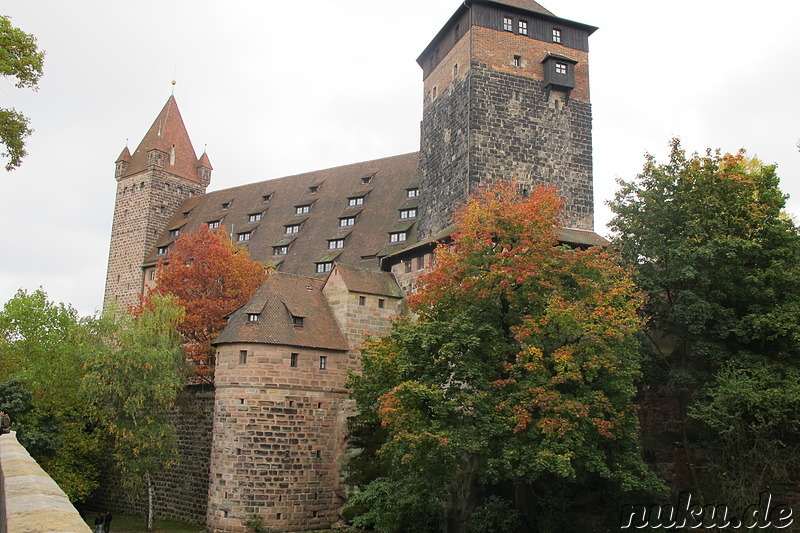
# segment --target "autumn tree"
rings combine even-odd
[[[12,80],[15,87],[37,89],[39,80],[43,72],[44,52],[38,50],[36,39],[33,35],[26,33],[12,25],[9,16],[0,16],[0,75]],[[29,120],[26,116],[12,108],[0,108],[0,144],[5,145],[5,151],[1,154],[9,159],[5,167],[8,172],[20,166],[22,159],[27,154],[25,148],[25,140],[33,131],[29,125]]]
[[[246,303],[265,280],[267,275],[264,265],[250,259],[246,248],[238,247],[231,243],[224,227],[212,232],[205,223],[196,234],[184,233],[176,240],[168,259],[159,261],[156,274],[157,285],[144,301],[144,307],[150,307],[153,296],[173,295],[177,303],[185,309],[185,316],[179,326],[179,330],[185,341],[185,349],[188,356],[197,366],[197,373],[207,379],[213,371],[213,352],[211,343],[226,325],[225,317]]]
[[[648,154],[643,171],[633,180],[620,182],[621,187],[612,203],[614,243],[634,268],[636,281],[647,295],[646,313],[652,317],[648,331],[652,356],[648,360],[645,377],[652,390],[660,389],[677,402],[673,418],[680,428],[668,438],[679,440],[694,480],[692,489],[713,500],[743,506],[758,500],[758,492],[796,478],[800,437],[800,366],[800,237],[795,223],[783,213],[786,197],[780,190],[775,168],[747,155],[743,150],[735,155],[709,151],[704,155],[687,155],[677,139],[672,141],[668,162],[659,163]],[[698,464],[693,458],[701,455],[708,459]]]
[[[100,342],[97,335],[98,323],[94,318],[81,318],[72,306],[52,302],[41,288],[29,293],[22,290],[5,303],[0,313],[0,407],[11,413],[19,441],[41,465],[74,502],[87,498],[98,485],[99,474],[96,467],[101,451],[101,439],[91,430],[81,386],[86,354],[95,349]]]
[[[537,531],[567,531],[580,521],[574,512],[588,512],[587,486],[609,491],[660,488],[658,480],[649,473],[639,454],[636,410],[633,404],[640,357],[635,334],[643,324],[637,312],[641,299],[629,275],[605,249],[578,250],[559,245],[554,234],[561,203],[552,189],[539,188],[528,198],[520,198],[513,185],[498,185],[470,199],[455,217],[456,231],[451,244],[437,249],[434,268],[421,278],[419,292],[408,299],[417,319],[399,319],[390,335],[370,342],[362,352],[362,374],[351,378],[350,385],[360,411],[356,424],[381,428],[387,435],[372,458],[383,466],[380,476],[370,481],[348,503],[356,525],[372,526],[381,531],[481,531],[489,524],[520,524]]]
[[[106,343],[104,349],[93,352],[86,360],[87,371],[82,382],[83,389],[92,418],[111,438],[114,462],[120,474],[120,480],[134,500],[144,491],[147,504],[146,513],[147,531],[153,530],[153,504],[155,496],[153,474],[168,468],[178,460],[177,441],[174,428],[169,417],[179,393],[185,385],[184,354],[177,328],[183,318],[184,311],[171,296],[164,297],[153,295],[149,306],[134,319],[124,314],[108,321],[110,328],[105,335]]]

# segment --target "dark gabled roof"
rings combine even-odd
[[[321,290],[323,285],[321,280],[279,272],[273,272],[247,304],[232,314],[226,327],[216,340],[215,344],[253,343],[260,344],[282,345],[343,351],[348,351],[349,346],[342,333],[326,299]],[[293,326],[293,316],[302,318],[302,327]],[[251,314],[259,315],[257,321],[248,320]]]
[[[275,179],[208,193],[186,200],[167,227],[182,226],[182,232],[196,232],[201,224],[219,220],[230,235],[251,232],[246,245],[252,258],[266,264],[281,262],[279,270],[300,275],[316,276],[316,262],[331,260],[329,255],[337,253],[337,262],[378,269],[378,257],[403,247],[408,243],[389,243],[389,232],[399,223],[414,225],[414,220],[401,220],[399,211],[407,201],[406,189],[418,186],[418,152]],[[345,237],[344,248],[329,251],[329,240]],[[155,245],[162,248],[175,240],[167,230]],[[290,237],[288,255],[274,256],[274,247],[286,244]],[[348,198],[366,195],[362,206],[350,207]],[[339,218],[357,216],[354,226],[341,227]],[[286,226],[301,225],[298,233],[286,235]],[[296,207],[310,204],[309,213],[296,214]],[[158,258],[154,249],[144,265],[154,264]],[[409,243],[416,233],[415,227],[410,227],[408,235]],[[250,222],[251,215],[260,215],[260,220]],[[367,185],[362,183],[364,177],[371,177]]]
[[[404,293],[397,283],[393,275],[388,272],[379,271],[371,269],[360,268],[344,264],[336,263],[333,270],[340,275],[345,285],[350,292],[398,298],[404,297]]]
[[[552,16],[556,16],[554,14],[542,6],[537,2],[533,0],[494,0],[493,3],[502,4],[528,11]]]
[[[130,163],[123,176],[129,176],[146,170],[148,162],[148,152],[154,148],[169,154],[173,146],[175,150],[175,165],[170,164],[169,159],[165,162],[164,170],[169,173],[198,183],[200,182],[197,172],[198,161],[176,103],[174,96],[170,96],[156,119],[130,158]]]

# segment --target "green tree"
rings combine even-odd
[[[457,214],[452,244],[438,248],[435,267],[421,279],[421,289],[409,302],[418,317],[398,320],[391,334],[368,344],[362,352],[362,374],[351,378],[350,385],[360,411],[359,424],[382,425],[388,436],[374,456],[383,463],[383,475],[367,484],[349,503],[359,514],[353,522],[383,531],[466,531],[469,526],[479,529],[502,508],[512,509],[508,523],[516,524],[515,513],[536,531],[567,531],[576,527],[575,515],[558,517],[552,502],[567,504],[589,485],[613,490],[656,489],[662,485],[646,468],[639,454],[636,411],[632,401],[639,372],[639,350],[634,336],[643,324],[636,311],[641,299],[627,272],[616,264],[614,257],[600,249],[576,250],[558,244],[554,233],[561,204],[552,189],[538,188],[530,198],[520,198],[513,186],[496,186],[475,197]]]
[[[788,481],[786,462],[798,463],[798,431],[800,422],[797,383],[800,327],[800,237],[793,221],[783,213],[786,197],[780,190],[775,168],[747,155],[743,150],[735,155],[712,152],[687,156],[677,139],[672,141],[669,161],[659,164],[649,154],[642,173],[630,182],[620,181],[621,188],[610,205],[615,214],[611,223],[615,244],[636,270],[636,282],[648,296],[646,311],[651,318],[648,333],[652,353],[645,376],[652,387],[663,389],[678,402],[674,417],[680,428],[676,436],[683,447],[696,491],[731,505],[752,502],[760,490],[777,481]],[[704,449],[709,460],[697,465],[693,459],[698,449]]]
[[[85,354],[95,349],[98,341],[96,320],[89,318],[80,318],[73,307],[51,302],[43,290],[39,289],[30,294],[22,290],[5,303],[0,315],[0,404],[11,412],[19,440],[73,501],[81,500],[89,496],[98,483],[97,458],[102,449],[98,436],[91,430],[80,385],[84,370]]]
[[[88,363],[88,370],[84,378],[84,388],[94,419],[107,431],[113,442],[113,456],[124,483],[135,498],[144,490],[147,498],[147,530],[152,531],[154,489],[152,474],[167,468],[177,460],[178,456],[175,432],[169,418],[177,397],[185,384],[182,341],[176,329],[185,312],[172,297],[156,297],[151,300],[151,305],[133,320],[123,316],[116,317],[117,329],[107,349],[93,354]]]
[[[39,80],[43,73],[44,52],[38,50],[36,38],[13,26],[8,16],[0,16],[0,74],[7,78],[13,79],[16,88],[30,88],[37,90]],[[8,172],[20,166],[22,160],[27,154],[25,147],[25,140],[33,131],[29,126],[29,119],[21,113],[12,108],[0,108],[0,143],[4,145],[6,150],[2,155],[9,158],[5,167]]]

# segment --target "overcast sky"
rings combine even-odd
[[[114,161],[127,143],[133,152],[169,96],[176,78],[175,96],[198,155],[206,148],[214,169],[210,190],[418,150],[423,81],[415,59],[458,6],[459,0],[307,0],[303,2],[189,0],[120,2],[104,0],[26,0],[2,3],[0,14],[11,15],[13,24],[34,35],[47,54],[39,92],[18,89],[0,79],[0,107],[13,106],[29,116],[34,129],[22,167],[8,174],[0,169],[0,206],[8,223],[0,234],[0,305],[22,288],[32,291],[41,285],[53,300],[74,305],[83,316],[94,313],[102,303],[115,192]],[[616,177],[630,179],[641,169],[646,151],[664,160],[669,138],[679,135],[690,152],[712,147],[734,152],[742,147],[779,167],[783,190],[790,195],[789,212],[800,213],[800,157],[795,145],[800,137],[800,32],[796,31],[800,4],[794,1],[682,0],[655,2],[636,0],[542,0],[542,4],[558,16],[600,27],[589,40],[593,119],[596,231],[604,236],[610,215],[605,203],[614,194]]]

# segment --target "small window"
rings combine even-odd
[[[258,322],[259,318],[259,314],[257,313],[248,313],[247,317],[249,322]]]
[[[191,211],[186,211],[188,212],[183,212],[183,218],[188,218],[190,215]]]
[[[247,362],[247,357],[248,353],[247,350],[240,350],[239,355],[239,363],[242,364],[246,364]]]
[[[425,256],[423,255],[424,256],[419,256],[417,259],[417,269],[422,271],[425,267]]]
[[[528,35],[528,22],[526,21],[520,20],[518,24],[518,33],[522,35]]]
[[[412,264],[411,260],[407,260],[403,262],[404,264],[405,272],[408,273],[412,272]]]
[[[378,299],[378,308],[380,309],[384,309],[385,307],[385,299]]]
[[[297,206],[296,205],[295,210],[296,215],[307,214],[310,210],[311,204],[306,204],[304,205]]]
[[[558,74],[567,74],[567,64],[565,63],[556,62],[555,65],[555,72]]]
[[[365,306],[366,304],[366,297],[364,296],[359,296],[359,306]]]
[[[155,269],[151,269],[149,272],[149,279],[150,281],[154,281],[156,276],[156,271]]]
[[[372,179],[372,176],[361,177],[361,183],[364,185],[366,185],[370,183]]]
[[[522,60],[520,55],[515,55],[513,56],[512,65],[515,67],[521,67],[522,65]]]
[[[214,230],[219,228],[221,220],[215,220],[207,223],[209,228],[209,229]]]
[[[562,34],[560,29],[554,28],[553,27],[552,34],[552,41],[556,43],[561,43],[562,41]]]
[[[419,195],[419,189],[417,188],[410,188],[406,190],[407,192],[407,197],[409,198],[418,197]]]
[[[348,206],[352,207],[357,206],[363,205],[364,201],[364,196],[359,196],[357,197],[353,197],[348,199]]]
[[[319,189],[319,185],[309,186],[309,192],[312,193],[317,193]]]
[[[297,353],[291,353],[290,356],[290,367],[297,367],[298,365],[298,360],[299,354]]]
[[[295,327],[303,327],[304,323],[304,317],[303,317],[292,315],[291,317],[292,321],[292,325]]]
[[[434,86],[432,92],[432,98],[435,99],[437,98],[438,94],[438,86]]]
[[[503,17],[503,29],[506,31],[513,31],[513,22],[512,18],[508,17]]]
[[[456,63],[453,68],[453,76],[454,78],[458,76],[459,65]]]
[[[415,208],[412,208],[408,209],[404,209],[400,210],[400,217],[401,219],[405,219],[416,218],[417,214],[417,209]]]
[[[390,233],[389,236],[389,241],[392,243],[401,242],[405,242],[407,238],[407,232],[396,232],[394,233]]]
[[[227,210],[230,206],[231,202],[225,202],[221,204],[221,208],[224,210]]]
[[[289,246],[287,245],[283,245],[281,246],[274,246],[273,249],[273,255],[287,255]]]
[[[332,250],[333,249],[340,249],[344,247],[344,243],[345,239],[341,238],[343,239],[333,239],[328,241],[328,249]]]
[[[354,217],[344,217],[339,219],[339,226],[342,227],[352,226],[355,224],[356,218],[356,217],[352,216]]]
[[[329,272],[332,268],[332,262],[319,262],[321,263],[316,263],[316,272],[319,273],[324,273]]]
[[[294,224],[292,225],[286,225],[285,228],[285,233],[288,234],[294,234],[298,233],[300,228],[300,224]]]
[[[169,233],[170,237],[177,237],[180,233],[180,229],[171,229]]]
[[[168,246],[162,246],[157,248],[157,255],[163,255],[167,254],[168,250]]]
[[[320,370],[325,370],[327,366],[327,357],[325,356],[320,356],[319,361],[319,366]]]
[[[265,194],[267,195],[262,195],[262,201],[266,202],[267,201],[271,200],[271,199],[273,195],[271,194]]]
[[[260,221],[262,217],[262,213],[253,213],[248,215],[248,218],[249,222],[256,222]]]
[[[245,242],[250,240],[251,234],[253,232],[243,232],[237,234],[237,242]]]

